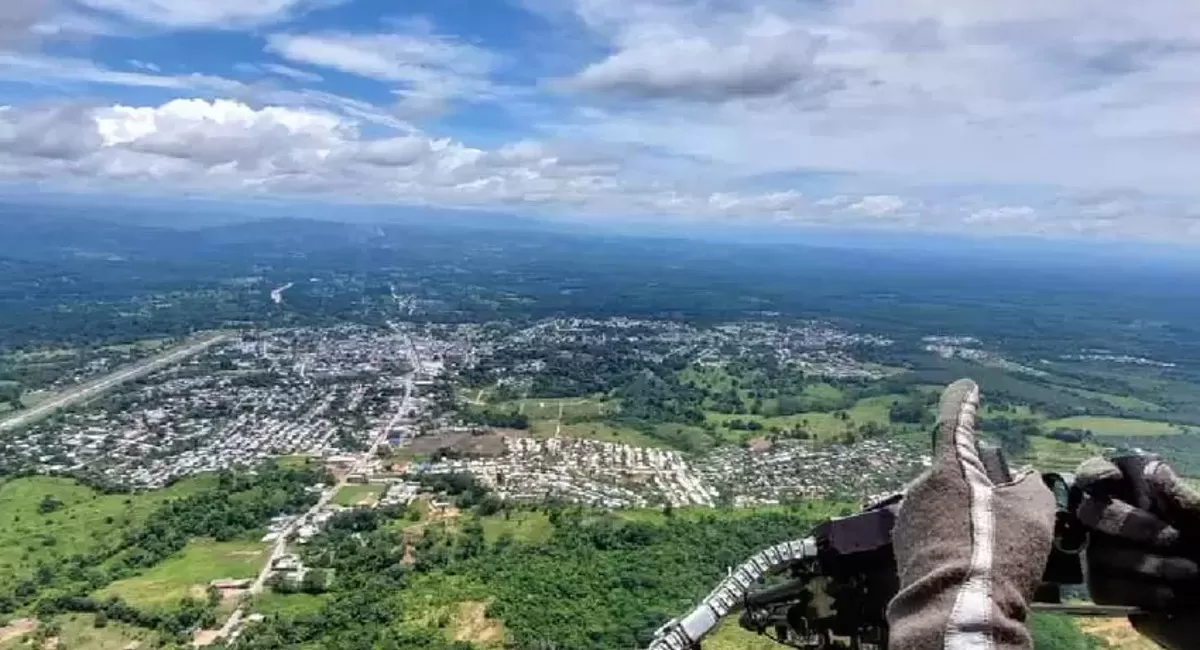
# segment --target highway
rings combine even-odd
[[[0,431],[18,428],[64,407],[90,399],[104,392],[122,384],[181,361],[227,339],[230,334],[216,334],[199,341],[176,348],[167,353],[138,363],[109,375],[69,390],[33,408],[21,412],[0,422]]]

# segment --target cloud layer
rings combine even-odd
[[[1194,239],[1200,234],[1194,169],[1200,168],[1200,5],[1170,0],[1124,3],[1012,1],[844,0],[828,3],[781,0],[507,0],[478,21],[509,20],[489,31],[450,17],[396,13],[363,15],[369,3],[305,0],[8,0],[0,4],[0,80],[29,89],[6,96],[0,114],[0,176],[75,186],[227,194],[264,193],[360,200],[523,209],[599,218],[746,219],[888,228]],[[174,61],[161,58],[175,43],[120,60],[82,58],[90,50],[133,51],[129,34],[166,40],[183,34],[203,46]],[[88,47],[67,47],[66,40],[87,35]],[[240,59],[221,58],[227,43]]]

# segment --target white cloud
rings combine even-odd
[[[279,22],[314,8],[336,4],[331,0],[75,0],[90,9],[115,15],[141,23],[168,28],[220,28],[245,27]]]
[[[740,97],[774,96],[787,93],[810,94],[828,91],[834,80],[813,65],[821,41],[809,32],[769,16],[751,16],[742,24],[732,28],[725,23],[691,30],[681,29],[674,23],[636,24],[618,36],[618,51],[605,59],[588,66],[567,83],[567,87],[596,92],[610,92],[644,98],[671,98],[719,101]]]
[[[421,30],[414,30],[408,33],[366,34],[335,32],[312,34],[275,34],[268,38],[268,50],[294,62],[323,67],[395,84],[401,110],[418,115],[439,112],[452,100],[477,100],[490,97],[495,91],[488,77],[499,61],[494,55],[476,46]]]
[[[901,197],[890,195],[870,195],[863,197],[856,202],[848,206],[850,210],[873,217],[879,217],[894,214],[905,206],[905,202]]]
[[[1138,188],[1155,192],[1197,194],[1192,170],[1200,167],[1200,121],[1195,120],[1200,86],[1200,4],[1152,0],[1133,4],[1082,0],[944,3],[925,0],[848,0],[830,3],[796,3],[783,0],[742,0],[714,3],[683,3],[672,0],[570,0],[575,23],[611,50],[581,66],[564,87],[589,92],[570,95],[578,103],[598,101],[605,111],[577,110],[563,130],[599,140],[640,145],[713,164],[729,178],[816,169],[921,185],[1025,185],[1081,189]]]
[[[276,105],[252,106],[234,99],[182,99],[154,105],[0,107],[0,179],[26,179],[71,187],[137,191],[188,192],[217,196],[249,194],[459,207],[512,208],[552,214],[643,217],[665,216],[682,221],[750,219],[844,226],[994,233],[1179,238],[1200,234],[1194,227],[1199,213],[1190,201],[1131,194],[1055,195],[1042,205],[1019,205],[930,196],[887,194],[807,195],[795,190],[710,189],[702,179],[651,178],[585,146],[577,150],[570,142],[517,141],[488,150],[414,131],[381,136],[347,115],[309,107]]]
[[[127,63],[132,67],[154,73],[162,73],[161,67],[154,63],[141,61],[142,60],[132,59]]]
[[[970,223],[990,224],[1021,221],[1034,221],[1038,215],[1037,210],[1030,206],[996,206],[976,210],[966,217],[965,222]]]
[[[301,26],[264,30],[266,59],[237,65],[238,79],[173,73],[193,64],[157,54],[108,66],[93,61],[2,49],[27,38],[273,25],[334,0],[62,0],[56,14],[34,0],[0,0],[0,80],[33,84],[47,96],[140,98],[98,108],[36,104],[0,112],[0,176],[187,189],[198,192],[316,194],[333,198],[485,206],[526,205],[538,210],[609,215],[669,215],[681,219],[757,217],[798,222],[894,228],[1163,237],[1197,231],[1195,168],[1200,168],[1200,76],[1200,5],[1169,0],[1144,0],[1133,5],[1082,0],[943,3],[926,0],[847,0],[797,3],[790,0],[520,0],[556,22],[547,40],[527,39],[519,24],[506,41],[524,40],[520,51],[438,32],[430,23],[408,19],[365,34],[334,23],[312,32]],[[505,112],[503,131],[472,132],[472,103]],[[427,134],[414,121],[451,106],[463,113]]]
[[[62,82],[75,82],[118,86],[145,87],[182,90],[190,88],[229,92],[238,90],[241,86],[238,82],[202,74],[178,75],[166,75],[148,72],[128,72],[114,70],[100,66],[89,60],[33,54],[0,53],[0,79],[26,82],[36,84],[46,84]]]
[[[318,74],[311,72],[284,65],[272,63],[264,63],[261,68],[277,75],[289,78],[295,81],[307,83],[316,83],[322,81],[323,77]]]

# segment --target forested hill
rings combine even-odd
[[[1200,367],[1200,286],[1194,272],[1175,267],[1114,265],[1084,257],[1078,261],[934,256],[918,251],[853,250],[795,244],[732,244],[501,227],[472,222],[469,227],[435,222],[370,225],[291,219],[275,219],[184,231],[24,214],[0,220],[0,345],[15,346],[78,339],[84,326],[93,339],[116,340],[240,324],[299,324],[351,320],[377,322],[390,312],[393,290],[418,299],[412,318],[445,321],[525,320],[556,316],[628,316],[710,322],[756,318],[820,318],[910,341],[938,331],[976,336],[1018,355],[1050,358],[1087,349],[1108,349]],[[286,305],[271,305],[270,290],[293,281]]]
[[[258,650],[386,648],[390,650],[494,648],[525,650],[629,650],[644,647],[661,624],[687,611],[723,577],[727,567],[737,565],[763,546],[803,536],[815,523],[850,506],[817,501],[769,510],[637,511],[607,513],[550,504],[538,507],[503,506],[477,494],[459,502],[465,512],[451,521],[426,520],[420,512],[397,510],[357,511],[335,517],[325,534],[304,549],[304,561],[336,575],[329,591],[317,596],[298,594],[273,597],[265,622],[249,628],[236,647]],[[1094,647],[1069,620],[1050,617],[1034,621],[1039,650],[1085,650]],[[765,650],[783,647],[739,629],[732,620],[704,645],[715,650]],[[407,547],[412,563],[402,559]]]

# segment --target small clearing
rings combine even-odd
[[[341,487],[332,501],[338,505],[351,507],[372,506],[376,504],[385,489],[385,485],[369,484],[352,484]]]
[[[1149,640],[1134,629],[1126,618],[1097,618],[1095,619],[1077,619],[1077,625],[1081,631],[1106,643],[1105,647],[1118,648],[1125,650],[1157,650],[1159,646]]]
[[[36,629],[37,625],[36,619],[30,618],[15,619],[7,625],[0,628],[0,644],[20,638]]]
[[[460,603],[452,619],[453,641],[465,642],[484,647],[499,647],[503,645],[505,631],[502,622],[487,617],[487,602],[466,601]]]

